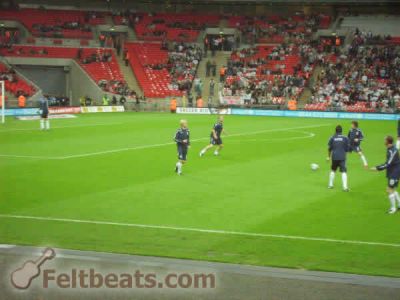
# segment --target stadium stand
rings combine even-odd
[[[384,112],[393,112],[395,107],[399,107],[400,95],[400,91],[399,87],[400,79],[400,48],[395,46],[380,45],[380,40],[375,37],[370,33],[361,32],[357,30],[352,43],[347,50],[343,49],[335,58],[330,60],[321,74],[313,88],[312,105],[307,105],[306,110],[314,110],[317,103],[324,103],[326,107],[355,112],[372,112],[378,110]]]
[[[198,64],[202,57],[202,52],[197,46],[193,46],[180,44],[176,44],[171,51],[162,48],[161,43],[127,43],[125,46],[130,58],[129,63],[146,97],[153,98],[162,98],[172,96],[182,96],[184,92],[190,89],[195,76]]]
[[[0,80],[4,80],[5,82],[5,90],[11,94],[16,97],[23,95],[26,97],[28,97],[32,96],[35,92],[35,88],[19,76],[13,70],[9,68],[5,65],[1,63],[0,64]]]
[[[165,39],[170,41],[191,42],[196,41],[201,30],[204,30],[206,26],[217,26],[220,19],[218,15],[206,15],[184,14],[163,14],[159,13],[154,15],[149,14],[131,15],[132,24],[134,24],[134,29],[139,39],[150,41],[160,41]],[[116,20],[121,20],[123,18],[113,19]]]
[[[195,79],[205,82],[197,72],[204,54],[201,48],[195,44],[199,38],[199,34],[207,28],[221,26],[238,29],[241,33],[242,43],[233,36],[204,38],[204,50],[212,50],[211,59],[204,53],[208,60],[213,59],[216,50],[232,51],[229,60],[216,63],[226,67],[220,90],[224,96],[249,97],[251,104],[284,104],[291,100],[298,100],[309,91],[310,95],[305,106],[305,110],[328,110],[332,109],[364,112],[377,111],[390,111],[389,107],[398,107],[400,99],[398,85],[399,52],[395,45],[400,45],[400,35],[381,35],[378,30],[395,32],[394,26],[395,18],[377,18],[376,22],[369,16],[349,16],[336,20],[324,13],[303,14],[299,12],[290,14],[267,14],[261,16],[202,14],[193,12],[167,13],[148,13],[133,11],[102,13],[89,11],[24,8],[17,10],[0,10],[0,20],[13,20],[21,22],[32,34],[25,42],[35,44],[40,37],[51,37],[57,46],[17,45],[19,34],[18,30],[10,32],[0,31],[0,54],[7,57],[64,58],[76,60],[85,72],[105,91],[129,96],[129,90],[118,60],[111,47],[115,47],[110,34],[100,33],[98,37],[101,45],[111,48],[85,48],[94,37],[93,26],[110,22],[108,17],[112,16],[112,24],[131,26],[140,41],[119,43],[117,54],[124,48],[126,65],[130,67],[144,96],[151,98],[161,98],[182,96],[191,90]],[[342,47],[342,39],[338,45],[332,37],[316,37],[315,33],[321,29],[327,29],[335,22],[342,28],[353,28],[357,23],[363,30],[356,29],[353,37],[346,42],[352,43],[349,49]],[[81,48],[62,46],[63,38],[80,39]],[[33,93],[25,86],[25,95]],[[388,20],[389,25],[383,25],[382,20]],[[220,47],[213,47],[215,42],[219,42]],[[247,45],[258,42],[254,48]],[[372,29],[366,29],[369,23]],[[354,79],[354,72],[358,72]]]
[[[309,36],[318,29],[324,29],[328,28],[331,22],[330,16],[322,14],[307,16],[300,14],[289,17],[285,17],[277,15],[268,16],[253,18],[242,16],[235,16],[228,19],[229,26],[237,28],[241,31],[247,41],[256,41],[260,43],[271,43],[280,44],[297,37]]]
[[[224,84],[223,95],[232,96],[230,95],[241,96],[250,93],[255,104],[282,104],[289,100],[297,100],[313,71],[315,64],[320,64],[325,55],[322,51],[317,52],[317,50],[306,44],[301,45],[291,44],[290,45],[270,46],[258,46],[254,48],[248,48],[233,52],[230,59],[227,64],[227,76]]]
[[[123,75],[117,62],[114,52],[108,48],[79,48],[57,47],[46,47],[18,45],[10,48],[0,50],[0,54],[4,56],[15,57],[49,58],[58,58],[73,59],[77,60],[80,65],[90,76],[104,91],[108,91],[114,93],[129,94]]]
[[[56,10],[34,9],[21,9],[19,10],[0,10],[0,20],[12,20],[21,22],[34,36],[39,37],[65,38],[78,39],[92,39],[93,37],[91,26],[105,23],[104,14],[93,12],[87,12],[71,10]]]

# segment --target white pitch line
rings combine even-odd
[[[151,148],[155,148],[175,144],[175,142],[169,142],[167,143],[147,145],[132,147],[122,148],[104,151],[73,155],[60,157],[57,159],[66,159],[86,157],[91,156],[107,154],[127,151],[134,150],[146,149]],[[271,129],[252,132],[233,134],[228,135],[225,137],[234,137],[248,135],[254,135],[262,133],[272,132],[287,131],[297,129],[301,129],[321,127],[328,126],[332,124],[319,124],[317,125],[313,125],[300,127],[290,128]],[[209,140],[209,137],[204,137],[206,138],[193,139],[192,142],[200,141],[205,140]]]
[[[306,139],[315,137],[315,133],[304,131],[294,131],[293,129],[293,133],[294,132],[305,134],[304,136],[291,137],[287,138],[279,138],[261,139],[246,139],[246,142],[252,141],[256,142],[263,141],[286,141],[293,140]]]
[[[130,147],[94,152],[73,155],[49,157],[45,156],[27,156],[21,155],[21,158],[44,159],[53,160],[63,160],[68,159],[88,157],[92,156],[108,154],[128,151],[145,149],[154,148],[171,145],[175,144],[175,142],[166,142],[168,143],[163,143],[146,145]],[[330,126],[332,124],[318,124],[316,125],[312,125],[296,127],[289,128],[269,129],[257,131],[234,134],[231,134],[224,137],[235,137],[249,135],[255,135],[263,133],[288,131],[292,130],[314,128]],[[205,137],[203,138],[193,139],[192,142],[207,140],[209,140],[209,137]],[[14,155],[0,154],[0,157],[13,157],[18,158],[18,155]]]
[[[378,242],[351,240],[347,240],[328,238],[314,237],[298,236],[279,234],[258,233],[250,232],[232,231],[222,230],[206,229],[187,227],[181,227],[160,225],[125,223],[104,221],[58,218],[35,216],[5,214],[0,214],[0,218],[23,219],[55,222],[74,223],[83,224],[106,225],[125,227],[130,227],[152,229],[156,229],[176,231],[194,232],[211,234],[230,235],[254,237],[299,240],[323,242],[343,244],[349,244],[375,246],[392,247],[400,248],[400,244],[392,243]]]
[[[116,122],[112,122],[114,123],[110,123],[84,124],[68,126],[52,126],[52,129],[57,129],[74,128],[85,127],[100,126],[117,125],[124,124],[126,123]],[[40,132],[40,129],[38,128],[35,129],[31,128],[17,128],[13,129],[6,129],[0,130],[0,133],[8,132],[21,131],[35,131]]]

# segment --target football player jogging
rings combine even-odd
[[[223,116],[220,116],[217,122],[214,126],[211,133],[210,138],[210,144],[205,147],[205,148],[201,150],[200,155],[200,157],[204,156],[206,152],[210,149],[215,146],[217,146],[217,147],[214,152],[214,156],[220,155],[219,154],[223,147],[223,144],[221,136],[224,131],[223,124],[224,120]]]
[[[348,134],[348,137],[350,141],[350,152],[354,152],[358,153],[362,161],[365,168],[367,168],[368,164],[366,158],[363,153],[360,145],[364,138],[364,136],[362,132],[358,127],[359,125],[357,121],[352,121],[351,125],[352,127]]]
[[[41,115],[40,122],[40,129],[43,130],[48,130],[50,129],[50,125],[48,117],[49,111],[48,101],[46,97],[42,97],[39,102],[39,110]]]
[[[343,191],[348,192],[349,190],[348,185],[348,181],[346,163],[346,156],[349,149],[349,140],[346,136],[342,135],[342,128],[339,124],[336,128],[336,133],[329,139],[328,148],[328,156],[327,161],[332,160],[331,171],[329,177],[329,183],[328,188],[331,189],[334,187],[335,174],[338,168],[342,174],[342,181]]]
[[[398,120],[397,131],[397,140],[396,145],[397,149],[400,149],[400,119]]]
[[[388,212],[389,214],[393,214],[397,211],[397,207],[400,208],[400,198],[399,194],[396,190],[398,186],[399,182],[400,174],[400,158],[398,150],[394,145],[394,140],[392,136],[387,136],[385,139],[385,145],[387,149],[386,154],[386,161],[385,163],[372,168],[371,170],[376,171],[381,171],[386,170],[386,176],[388,180],[388,184],[387,191],[389,200],[391,206]],[[395,205],[397,200],[397,206]]]
[[[190,133],[188,127],[188,125],[186,120],[181,120],[180,123],[180,127],[177,131],[175,135],[174,139],[177,145],[178,157],[178,161],[176,164],[175,172],[179,175],[182,175],[182,166],[186,163],[187,157],[188,149],[190,145]]]

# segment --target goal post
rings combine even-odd
[[[1,123],[4,124],[5,122],[5,81],[0,81],[1,91],[1,96],[0,94],[1,100]]]

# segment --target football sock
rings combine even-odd
[[[45,120],[45,126],[48,131],[50,128],[50,124],[49,120]]]
[[[329,180],[329,186],[332,187],[333,187],[335,176],[335,172],[331,171],[330,173]]]
[[[396,148],[399,149],[400,149],[400,139],[398,139],[396,143]]]
[[[178,173],[179,175],[182,171],[182,164],[179,160],[176,165],[176,166],[178,169]]]
[[[396,192],[398,191],[394,192],[398,205],[399,209],[400,207],[400,197],[398,192]]]
[[[348,182],[347,173],[342,173],[342,179],[343,189],[346,190],[348,189]]]
[[[362,154],[361,157],[362,163],[363,161],[364,166],[368,166],[368,164],[365,156]]]
[[[390,195],[389,193],[389,199],[391,206],[391,210],[395,210],[396,208],[396,197],[395,193],[391,193]]]
[[[41,130],[45,129],[45,127],[44,120],[40,120],[40,128]]]

